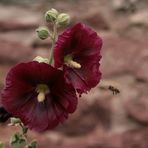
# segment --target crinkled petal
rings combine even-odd
[[[88,91],[92,88],[96,86],[99,82],[101,78],[101,72],[99,70],[99,65],[101,64],[97,63],[92,63],[94,64],[86,64],[81,67],[81,69],[74,69],[69,67],[65,65],[64,66],[65,77],[66,81],[68,84],[72,84],[76,90],[80,95],[83,93],[87,93],[87,91]]]
[[[96,56],[96,58],[100,57],[100,52],[102,45],[102,39],[98,36],[96,32],[94,31],[89,27],[81,23],[78,23],[72,27],[67,29],[60,35],[59,36],[54,49],[54,63],[55,67],[61,67],[63,64],[64,57],[67,55],[71,55],[76,59],[80,57],[82,58],[84,57],[88,57],[94,55]]]

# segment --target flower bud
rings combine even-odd
[[[49,37],[49,32],[48,28],[44,27],[39,27],[36,31],[39,38],[43,40]]]
[[[58,11],[57,10],[52,8],[52,9],[46,12],[45,17],[46,21],[49,22],[54,22],[56,19],[58,15]]]
[[[65,26],[69,24],[70,20],[70,16],[69,15],[65,13],[62,13],[58,16],[57,21],[60,26]]]
[[[47,63],[48,65],[49,61],[47,58],[40,57],[42,56],[38,56],[34,58],[33,61],[36,61],[40,63]]]
[[[11,125],[16,125],[21,123],[21,120],[18,118],[16,118],[12,117],[11,119],[10,117]]]

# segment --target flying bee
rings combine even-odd
[[[108,85],[108,89],[113,92],[113,95],[116,95],[120,93],[120,91],[117,87],[116,89],[115,87],[110,85],[109,87]]]

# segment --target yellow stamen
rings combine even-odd
[[[81,66],[78,62],[74,61],[72,56],[70,55],[68,55],[64,57],[64,61],[66,65],[67,64],[69,67],[79,69],[81,68]]]
[[[72,60],[69,60],[71,61],[67,61],[69,62],[67,63],[70,67],[80,69],[81,67],[82,66],[78,63]]]
[[[43,102],[45,99],[45,93],[44,92],[40,92],[37,97],[38,102]]]
[[[47,95],[49,93],[49,89],[47,85],[43,84],[39,84],[36,89],[36,90],[38,94],[37,98],[38,102],[43,102],[46,98],[46,93]]]

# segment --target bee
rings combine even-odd
[[[120,93],[120,90],[116,88],[115,87],[110,85],[109,87],[108,85],[108,89],[113,92],[113,95],[116,95]]]
[[[7,121],[11,116],[4,108],[4,107],[0,105],[0,123],[3,123]]]

